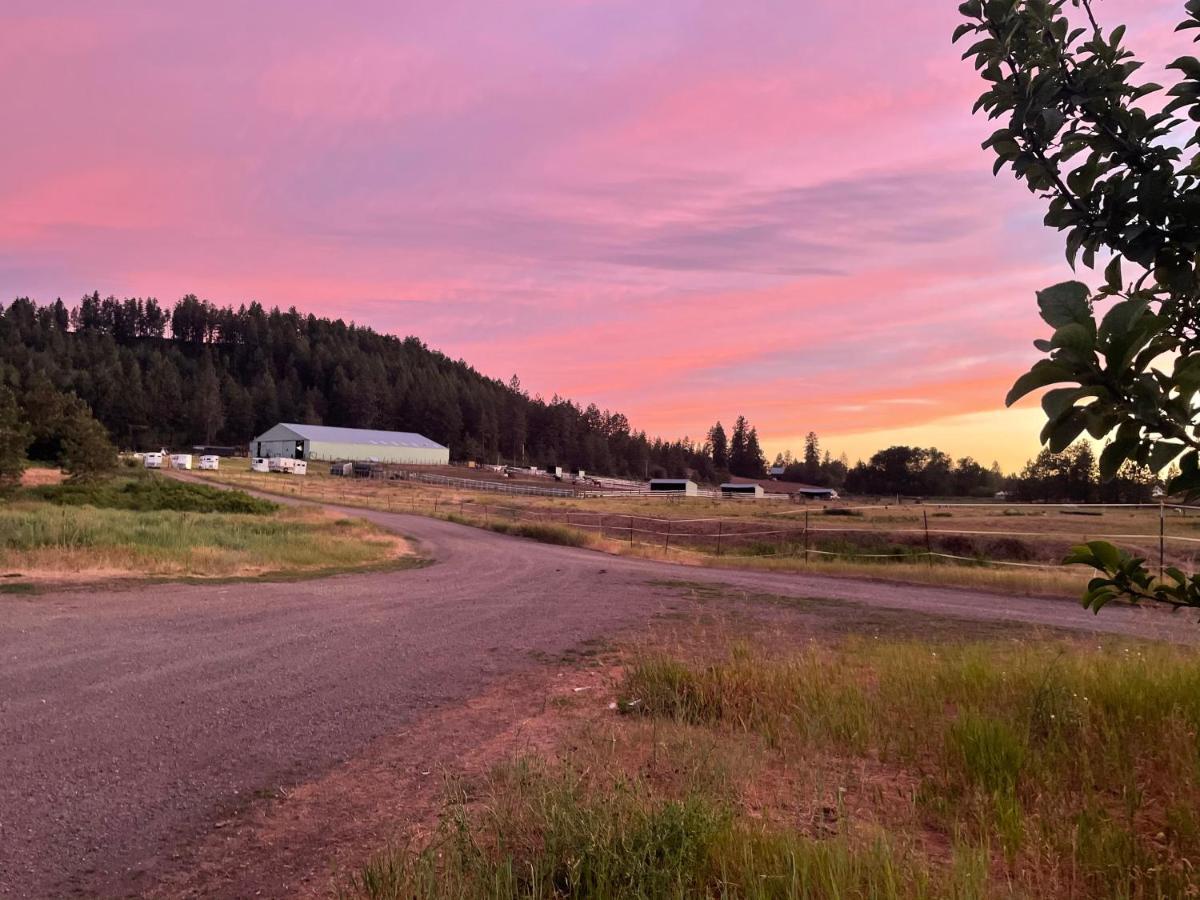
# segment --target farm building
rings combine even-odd
[[[744,497],[749,498],[762,498],[765,493],[763,487],[757,483],[749,482],[751,483],[725,483],[720,486],[720,490],[723,497],[736,498]]]
[[[832,488],[810,485],[797,482],[790,482],[766,479],[757,479],[735,476],[731,480],[731,485],[756,485],[773,494],[783,494],[794,500],[831,500],[838,499],[838,492]],[[722,484],[722,491],[727,487]]]
[[[280,423],[251,441],[250,449],[253,456],[271,458],[284,457],[307,460],[342,460],[421,465],[445,465],[449,463],[449,449],[417,433],[383,431],[288,423]]]
[[[697,495],[698,487],[696,483],[686,479],[657,478],[650,480],[650,491],[658,493],[671,493],[689,495]]]

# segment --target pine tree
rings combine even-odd
[[[86,480],[105,474],[116,467],[116,450],[103,426],[92,415],[86,404],[74,397],[68,399],[62,422],[62,451],[60,461],[65,471],[75,480]]]
[[[818,436],[815,432],[810,431],[805,438],[804,465],[804,474],[807,481],[812,484],[818,484],[820,479],[821,460]]]
[[[200,437],[203,445],[211,445],[224,423],[224,411],[219,380],[210,355],[206,353],[193,386],[191,400],[191,416],[192,434]]]
[[[7,386],[0,386],[0,492],[8,492],[18,486],[27,463],[26,452],[31,439],[31,433],[28,425],[24,420],[14,394]]]
[[[746,440],[746,476],[754,478],[762,477],[766,474],[765,465],[765,458],[760,446],[756,429],[751,427]]]
[[[710,443],[713,466],[720,471],[729,469],[729,442],[722,425],[719,420],[709,431],[708,438]]]
[[[744,416],[739,416],[736,421],[730,442],[729,457],[729,470],[733,475],[744,476],[748,474],[748,460],[747,451],[748,425]]]

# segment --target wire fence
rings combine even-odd
[[[1062,569],[1062,563],[1046,560],[1047,543],[1059,542],[1060,548],[1094,539],[1140,544],[1140,555],[1156,559],[1161,574],[1167,565],[1193,565],[1200,554],[1200,536],[1172,534],[1165,530],[1169,512],[1186,516],[1200,507],[1180,504],[1053,504],[935,503],[903,507],[905,512],[920,512],[919,527],[901,526],[891,522],[857,525],[822,522],[824,509],[761,518],[720,516],[671,517],[482,502],[477,498],[413,491],[398,480],[303,479],[277,475],[254,479],[253,484],[273,491],[327,502],[366,506],[387,511],[440,515],[455,514],[487,525],[499,521],[553,524],[594,534],[609,541],[626,541],[632,546],[658,546],[664,551],[689,551],[711,555],[772,556],[799,558],[925,562],[932,566],[938,560],[975,565],[1047,570]],[[1092,511],[1150,509],[1159,512],[1157,534],[1121,531],[1001,530],[931,526],[929,513],[952,508],[1005,510],[1026,508]],[[586,498],[573,490],[516,484],[504,486],[509,494],[573,498],[587,504]],[[423,473],[405,480],[474,491],[484,482]],[[834,506],[833,511],[848,513],[888,510],[890,505]]]

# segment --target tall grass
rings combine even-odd
[[[553,772],[527,760],[500,769],[490,780],[483,802],[471,804],[462,798],[452,806],[435,841],[422,851],[385,853],[362,868],[353,881],[354,893],[379,900],[403,898],[613,898],[820,898],[843,897],[902,898],[932,896],[930,872],[920,860],[882,837],[859,847],[842,838],[818,840],[741,821],[728,801],[700,792],[667,799],[654,797],[654,786],[641,776],[594,784],[575,770]]]
[[[382,562],[396,554],[396,540],[364,522],[348,520],[336,522],[313,512],[287,510],[274,516],[166,511],[149,512],[60,506],[24,501],[0,507],[0,568],[48,578],[99,572],[105,574],[226,576],[264,572],[296,572],[357,567]]]
[[[737,652],[720,662],[700,667],[657,655],[640,660],[627,673],[620,708],[628,712],[761,735],[783,752],[830,752],[882,761],[918,777],[914,813],[949,839],[962,838],[1000,853],[1007,877],[1049,896],[1066,895],[1149,897],[1192,895],[1200,886],[1190,861],[1200,856],[1200,660],[1183,650],[1133,647],[1117,651],[1060,646],[1006,644],[942,645],[853,641],[839,648],[815,648],[777,659]]]
[[[278,509],[278,505],[237,490],[229,490],[147,474],[140,473],[86,482],[68,482],[31,488],[26,492],[29,497],[61,505],[82,506],[139,511],[155,511],[168,510],[205,513],[236,513],[264,515]]]

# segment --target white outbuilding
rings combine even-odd
[[[164,455],[160,452],[148,452],[143,455],[143,464],[146,469],[161,469],[164,465]]]
[[[747,482],[745,483],[725,483],[720,486],[720,490],[723,497],[730,498],[748,498],[753,499],[762,498],[766,492],[760,484],[753,482]]]
[[[215,471],[219,469],[220,457],[215,455],[203,455],[199,457],[199,470]]]
[[[253,456],[261,458],[286,458],[298,460],[342,460],[420,465],[445,465],[449,463],[449,449],[417,433],[372,430],[290,423],[280,423],[255,438],[249,446]]]
[[[679,494],[694,496],[698,494],[698,484],[688,479],[655,478],[650,480],[649,488],[652,493]]]
[[[172,454],[170,457],[170,464],[171,468],[189,470],[192,468],[193,458],[191,454]]]

